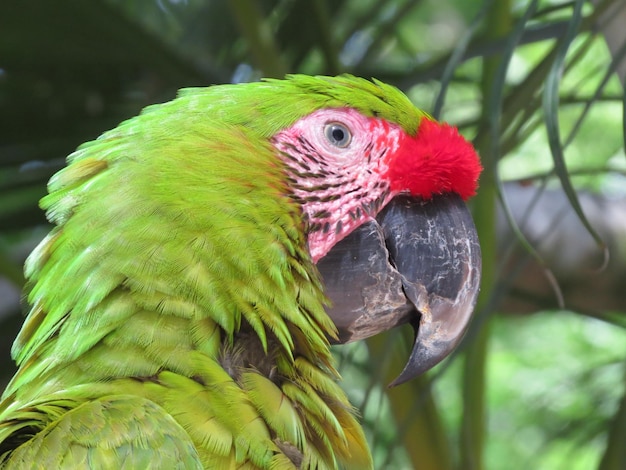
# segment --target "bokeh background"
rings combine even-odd
[[[172,99],[180,87],[249,81],[291,73],[334,74],[346,72],[380,79],[402,88],[418,106],[455,125],[478,147],[485,167],[478,196],[471,203],[482,244],[484,272],[480,302],[471,328],[458,352],[422,378],[390,390],[385,386],[399,372],[411,346],[411,333],[403,330],[335,350],[347,391],[361,412],[378,469],[626,469],[626,161],[624,153],[624,81],[626,77],[626,3],[622,0],[565,1],[549,0],[279,0],[273,1],[225,0],[1,0],[0,5],[0,388],[14,372],[9,348],[23,318],[20,303],[23,260],[49,228],[38,205],[48,179],[75,147],[139,112],[144,106]]]

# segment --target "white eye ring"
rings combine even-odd
[[[347,126],[339,122],[330,122],[325,125],[324,130],[324,134],[329,143],[334,146],[340,148],[345,148],[349,146],[351,142],[352,136],[351,132]]]

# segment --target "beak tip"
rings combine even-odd
[[[401,373],[387,386],[390,388],[400,385],[418,376],[423,374],[438,364],[449,355],[452,350],[456,347],[457,341],[449,342],[440,342],[426,346],[425,344],[420,341],[420,336],[416,335],[415,342],[407,363]]]
[[[416,342],[407,363],[402,371],[388,386],[390,388],[400,385],[414,378],[423,374],[438,364],[449,355],[456,345],[448,344],[442,344],[433,346],[426,348]]]

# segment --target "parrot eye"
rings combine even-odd
[[[336,122],[327,123],[324,129],[324,134],[328,141],[334,146],[341,148],[346,148],[350,144],[352,136],[350,130],[343,124]]]

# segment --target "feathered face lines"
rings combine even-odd
[[[388,170],[384,156],[396,150],[403,131],[398,127],[392,126],[380,119],[365,117],[353,108],[319,110],[302,119],[290,128],[277,134],[272,141],[286,166],[291,195],[303,208],[303,219],[307,225],[309,249],[315,262],[324,255],[333,245],[370,217],[374,217],[387,200],[390,194],[388,181],[382,177]]]

